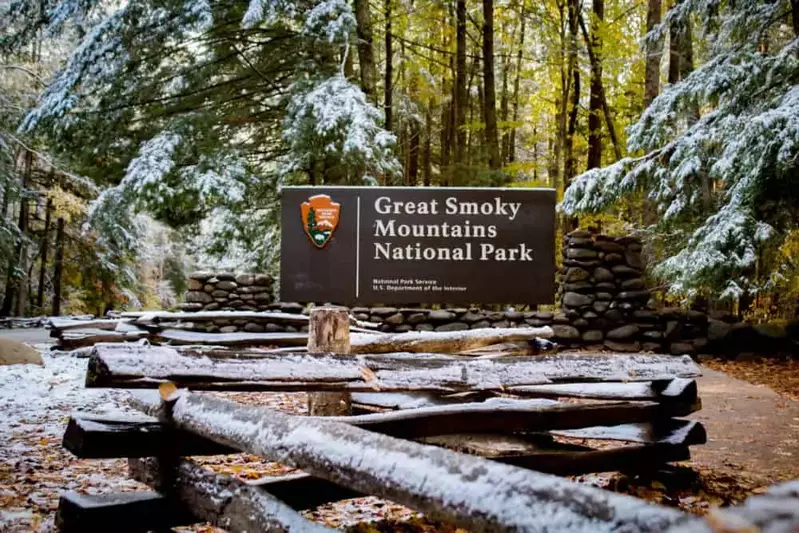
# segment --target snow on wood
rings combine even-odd
[[[596,426],[570,430],[553,430],[549,433],[561,436],[584,439],[591,439],[612,440],[652,444],[655,443],[681,445],[705,444],[707,440],[707,436],[704,426],[700,423],[695,421],[667,419],[652,423],[633,423],[608,426]]]
[[[667,381],[619,383],[586,383],[554,384],[514,387],[507,392],[525,396],[550,398],[569,397],[617,400],[671,400],[688,402],[693,401],[697,398],[697,383],[692,379],[675,378]]]
[[[352,489],[389,499],[422,512],[434,518],[447,520],[473,531],[555,532],[660,531],[689,519],[678,511],[652,505],[638,499],[572,483],[556,477],[390,437],[322,418],[295,417],[253,406],[244,406],[217,398],[181,391],[173,395],[165,414],[177,427],[209,438],[219,443],[302,469],[306,472]]]
[[[200,311],[196,312],[156,312],[146,313],[134,318],[134,323],[171,322],[181,321],[194,322],[212,321],[222,319],[237,320],[254,320],[290,322],[301,324],[308,323],[308,316],[303,314],[296,314],[279,312],[239,311]]]
[[[173,464],[159,464],[158,459],[131,459],[129,463],[134,478],[149,485],[168,498],[185,504],[197,518],[227,530],[237,532],[265,532],[318,533],[334,531],[329,528],[307,520],[290,507],[265,491],[235,478],[216,474],[186,460],[180,460]]]
[[[91,329],[93,330],[82,330],[68,331],[61,333],[58,343],[58,347],[64,350],[73,350],[78,348],[90,346],[102,343],[112,343],[135,342],[141,339],[147,338],[149,334],[145,331],[121,332]]]
[[[375,354],[396,352],[435,353],[456,353],[468,350],[506,342],[533,341],[538,338],[550,338],[553,334],[551,328],[547,327],[539,328],[483,328],[470,330],[446,332],[410,332],[382,335],[378,336],[355,334],[351,336],[352,353],[371,353]]]
[[[46,321],[46,326],[51,330],[51,336],[56,336],[60,332],[78,329],[88,329],[114,331],[120,323],[125,323],[129,322],[128,320],[106,319],[84,320],[63,319],[59,318],[53,318]]]
[[[252,346],[263,345],[286,346],[304,346],[307,342],[307,334],[303,333],[252,333],[246,332],[224,333],[210,333],[198,332],[176,329],[166,329],[152,335],[153,340],[163,343],[168,343],[176,345],[199,345],[204,344],[220,346]]]
[[[412,409],[441,405],[448,405],[476,401],[482,396],[485,400],[486,393],[475,392],[444,396],[438,394],[418,392],[414,393],[409,392],[399,393],[375,393],[360,392],[352,394],[352,402],[361,406],[367,406],[393,410]]]
[[[336,391],[429,391],[452,392],[479,390],[502,391],[509,387],[549,383],[557,381],[642,380],[660,380],[699,375],[698,367],[688,356],[678,357],[640,354],[607,356],[599,355],[567,354],[543,357],[519,357],[491,360],[415,356],[373,355],[343,356],[302,354],[266,355],[259,359],[226,359],[216,360],[205,357],[187,357],[168,347],[97,345],[90,360],[86,386],[107,387],[151,388],[163,381],[173,381],[179,385],[200,390],[319,390]]]

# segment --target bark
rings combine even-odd
[[[427,187],[431,185],[432,164],[431,156],[432,145],[432,115],[431,108],[432,102],[428,102],[425,112],[425,125],[423,138],[422,159],[422,181],[423,186]]]
[[[516,133],[517,129],[515,124],[518,120],[520,83],[522,68],[522,60],[525,37],[525,24],[526,20],[525,5],[523,1],[521,9],[521,16],[520,37],[516,59],[516,68],[513,91],[513,111],[512,118],[514,125],[510,130],[508,154],[508,161],[513,162],[516,158]]]
[[[361,84],[363,90],[371,102],[375,102],[376,98],[376,65],[374,57],[373,36],[370,6],[368,0],[355,0],[356,32],[358,40],[357,47]]]
[[[52,316],[59,316],[61,312],[62,286],[64,251],[64,238],[65,220],[59,216],[57,224],[55,247],[55,261],[53,279],[53,289]]]
[[[648,107],[657,96],[660,90],[660,66],[663,49],[663,40],[661,36],[656,42],[648,43],[645,47],[646,54],[645,71],[645,84],[644,107]],[[650,33],[661,21],[662,15],[662,0],[648,0],[648,4],[646,24],[646,34]]]
[[[669,53],[668,76],[668,83],[673,84],[679,81],[680,77],[680,54],[682,29],[679,22],[672,22],[669,26]]]
[[[593,56],[591,63],[591,72],[588,125],[589,132],[588,137],[587,169],[597,168],[601,166],[602,152],[602,137],[601,133],[602,115],[602,44],[599,36],[600,26],[604,18],[604,0],[593,0],[592,5],[593,14],[591,28],[591,37],[587,46],[591,48]]]
[[[455,144],[455,164],[460,165],[466,163],[466,133],[465,126],[466,118],[467,84],[466,39],[466,0],[456,0],[456,67],[454,132]]]
[[[309,318],[309,330],[307,347],[310,354],[350,354],[349,314],[345,308],[319,307],[311,310]],[[351,397],[350,393],[326,392],[308,393],[308,415],[324,416],[347,415],[351,413]]]
[[[495,78],[494,65],[494,15],[493,0],[483,0],[483,13],[484,17],[483,32],[483,68],[484,102],[485,131],[488,154],[489,168],[496,170],[500,169],[502,163],[499,150],[496,111]]]
[[[385,129],[391,131],[393,126],[392,107],[393,81],[393,62],[392,23],[391,19],[392,15],[391,4],[391,0],[385,0],[384,4],[385,24],[385,57],[384,98]]]
[[[37,290],[37,306],[42,313],[44,302],[44,290],[49,248],[49,232],[51,223],[52,199],[48,198],[45,210],[45,220],[41,242],[40,263],[39,278]]]

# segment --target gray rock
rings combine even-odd
[[[572,321],[572,325],[577,328],[580,329],[584,329],[588,327],[589,325],[589,321],[584,318],[577,318],[573,320]]]
[[[263,292],[265,293],[261,293],[255,294],[253,295],[253,299],[257,302],[266,302],[271,301],[272,297],[270,293]],[[294,313],[298,313],[296,310]]]
[[[628,266],[637,269],[643,269],[644,267],[641,257],[640,252],[634,252],[628,250],[625,254],[625,260]]]
[[[504,318],[504,313],[502,312],[493,311],[489,311],[485,313],[486,318],[490,321],[494,321],[503,320]]]
[[[456,317],[455,313],[445,310],[431,310],[427,316],[428,320],[435,322],[446,322],[454,320]]]
[[[604,258],[605,262],[610,263],[617,263],[621,262],[625,259],[624,258],[621,254],[615,253],[607,253]]]
[[[394,314],[398,312],[398,309],[394,307],[375,307],[371,309],[371,314],[379,316],[389,316]]]
[[[215,298],[214,301],[223,305],[224,306],[226,306],[228,303],[228,298]]]
[[[606,312],[604,316],[609,320],[613,322],[618,323],[624,321],[624,315],[617,309],[612,308]]]
[[[482,313],[470,311],[463,315],[460,319],[462,321],[470,324],[484,319],[485,315]]]
[[[410,324],[416,324],[424,322],[427,318],[427,314],[425,313],[416,313],[409,315],[407,318],[407,322]]]
[[[602,263],[599,259],[587,261],[583,260],[567,259],[564,259],[563,263],[565,267],[579,267],[587,269],[593,269],[593,268],[601,265]]]
[[[732,329],[731,325],[716,319],[709,319],[708,323],[707,336],[711,342],[717,342],[723,340]]]
[[[238,332],[239,328],[236,326],[231,326],[233,325],[229,326],[224,326],[218,330],[222,333],[233,333]]]
[[[636,291],[625,291],[618,293],[616,297],[620,300],[643,300],[645,301],[649,299],[650,295],[649,290],[640,290]]]
[[[353,315],[356,320],[364,321],[368,321],[369,319],[370,318],[368,314],[362,313],[354,313]]]
[[[609,307],[610,303],[607,301],[595,301],[592,306],[593,309],[598,313],[603,313],[607,311]]]
[[[220,280],[216,285],[216,289],[219,290],[233,291],[233,290],[237,289],[238,285],[234,281],[228,280]]]
[[[238,288],[237,292],[242,293],[250,293],[252,294],[260,292],[269,292],[271,289],[271,287],[262,285],[253,285],[249,286],[246,286]]]
[[[606,292],[613,294],[617,293],[617,289],[615,284],[610,282],[601,282],[596,284],[597,291]]]
[[[229,306],[233,308],[239,308],[246,305],[245,304],[242,300],[233,300],[228,303]]]
[[[481,320],[471,324],[470,329],[478,329],[489,328],[491,327],[491,323],[487,320]]]
[[[203,290],[204,285],[201,281],[193,279],[189,279],[188,282],[187,289],[193,291],[199,291]]]
[[[221,308],[221,304],[217,302],[211,302],[213,303],[206,304],[203,308],[204,311],[213,311],[218,310]]]
[[[594,297],[574,292],[567,292],[563,298],[563,304],[568,307],[572,307],[576,308],[585,306],[589,305],[594,301]]]
[[[413,326],[409,324],[399,324],[401,325],[397,325],[394,329],[395,332],[400,333],[408,332],[413,330]]]
[[[597,300],[609,301],[613,299],[613,295],[607,292],[597,292],[595,296]]]
[[[599,315],[595,312],[590,309],[584,312],[583,313],[583,318],[590,319],[598,318]]]
[[[265,327],[265,331],[270,333],[277,332],[283,332],[285,331],[285,327],[283,325],[271,322],[267,323]]]
[[[576,327],[560,324],[556,324],[552,326],[553,333],[553,337],[556,339],[570,341],[576,340],[580,339],[580,334]]]
[[[179,307],[182,311],[189,312],[194,312],[198,311],[203,308],[203,304],[196,302],[186,302],[179,305]]]
[[[542,327],[551,324],[551,321],[542,320],[537,318],[529,318],[524,320],[525,323],[530,326],[535,327]]]
[[[578,248],[589,248],[593,247],[594,243],[593,239],[589,238],[572,238],[568,240],[568,246]]]
[[[510,324],[507,320],[502,320],[494,322],[490,325],[494,328],[507,328],[511,325]]]
[[[694,339],[693,338],[692,344],[694,348],[695,351],[698,351],[703,350],[708,346],[709,342],[707,338],[705,337],[699,337]]]
[[[598,240],[595,244],[596,248],[605,252],[616,253],[621,253],[625,251],[625,247],[618,243],[611,241]]]
[[[214,300],[212,296],[204,292],[195,291],[191,291],[186,294],[185,301],[189,303],[210,303]]]
[[[517,311],[513,310],[509,310],[504,313],[504,316],[507,320],[512,321],[519,321],[523,319],[524,315],[522,312]]]
[[[593,250],[581,248],[568,248],[566,251],[566,256],[568,259],[583,260],[589,260],[597,258],[597,252]]]
[[[640,343],[638,341],[630,342],[620,342],[606,339],[604,342],[605,347],[611,350],[621,352],[636,352],[640,351],[641,347]]]
[[[431,324],[427,323],[420,323],[415,326],[415,330],[418,331],[434,331],[435,327]]]
[[[614,280],[614,276],[611,271],[603,267],[596,267],[593,272],[593,277],[595,281],[600,282],[611,282]]]
[[[627,290],[636,290],[643,289],[645,286],[644,280],[641,278],[631,278],[625,280],[621,282],[622,289]]]
[[[238,298],[244,301],[254,300],[254,295],[252,294],[237,294]]]
[[[650,339],[659,340],[663,338],[663,332],[654,330],[650,330],[652,331],[645,331],[643,334],[644,337]]]
[[[687,342],[674,342],[669,345],[669,350],[671,354],[677,355],[681,355],[690,354],[694,353],[694,347],[691,343]]]
[[[657,321],[657,315],[654,311],[650,310],[637,310],[633,312],[633,316],[637,319],[642,320],[646,320]]]
[[[299,330],[304,333],[308,333],[310,329],[309,325],[305,324],[307,325],[302,325]]]
[[[271,275],[265,274],[256,274],[253,280],[256,285],[270,286],[274,284],[274,279]]]
[[[355,307],[350,310],[353,314],[357,313],[362,314],[369,314],[371,311],[371,309],[367,307]]]
[[[613,340],[625,340],[633,337],[639,333],[640,329],[634,325],[629,324],[613,329],[607,333],[607,338]]]
[[[659,353],[661,349],[660,343],[652,342],[644,342],[641,346],[641,350],[647,352]]]
[[[203,286],[203,290],[209,294],[216,290],[216,286],[213,284],[207,284]]]
[[[666,322],[666,325],[664,335],[665,338],[671,340],[675,339],[679,337],[682,331],[683,327],[683,323],[678,320],[670,320]]]
[[[543,320],[551,321],[554,317],[554,313],[550,312],[540,311],[535,311],[537,312],[533,312],[533,317]]]
[[[571,283],[567,283],[562,286],[563,291],[568,292],[580,292],[584,293],[593,292],[594,288],[594,284],[590,282],[586,281],[581,281],[579,282]]]
[[[611,268],[612,272],[618,276],[623,277],[640,277],[641,271],[637,269],[630,267],[626,265],[616,265]]]
[[[567,325],[569,324],[569,319],[565,314],[561,313],[554,315],[552,320],[554,324]]]
[[[196,280],[200,282],[205,282],[213,277],[213,273],[208,271],[196,271],[189,274],[189,279]]]
[[[458,315],[465,314],[469,310],[465,308],[447,308],[447,310]]]
[[[249,286],[254,284],[254,276],[250,274],[240,274],[235,277],[235,282],[240,286]]]
[[[231,272],[219,272],[221,273],[217,273],[215,277],[219,280],[228,281],[235,281],[235,273]]]
[[[602,331],[598,330],[588,330],[583,333],[581,337],[584,342],[593,343],[598,343],[602,341],[604,337]]]
[[[398,312],[389,316],[384,319],[384,323],[396,326],[402,324],[404,321],[404,317],[402,313]]]
[[[299,329],[296,327],[292,325],[287,325],[286,324],[285,329],[286,332],[295,333],[299,332]]]
[[[248,322],[244,327],[244,331],[248,332],[257,333],[261,333],[265,331],[265,327],[263,325],[252,322]]]
[[[279,307],[282,312],[297,314],[301,314],[305,310],[305,306],[299,303],[295,302],[281,302]],[[255,295],[255,300],[260,300],[259,295]]]
[[[216,290],[211,293],[212,298],[228,298],[231,294],[227,291],[223,290]]]

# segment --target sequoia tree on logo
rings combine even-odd
[[[323,248],[330,240],[339,222],[340,204],[333,202],[330,196],[323,194],[312,196],[305,202],[301,203],[301,211],[303,226],[306,233],[314,245],[318,248]]]

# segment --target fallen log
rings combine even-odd
[[[60,349],[69,350],[95,345],[101,343],[115,343],[134,342],[148,337],[149,333],[145,331],[127,332],[123,332],[99,330],[77,330],[73,331],[66,331],[61,334],[57,344]]]
[[[150,486],[171,500],[179,502],[191,510],[193,515],[201,521],[209,522],[218,527],[234,532],[286,532],[318,533],[334,531],[329,528],[307,520],[286,504],[264,490],[234,478],[217,474],[203,468],[188,460],[177,460],[173,464],[153,458],[147,459],[130,459],[129,464],[132,476],[137,480]]]
[[[98,345],[89,361],[86,386],[93,387],[153,388],[163,381],[171,381],[180,386],[200,390],[237,390],[246,391],[269,390],[294,391],[427,391],[454,392],[484,390],[503,391],[509,387],[567,381],[633,381],[660,380],[700,375],[698,367],[688,356],[679,357],[637,354],[607,356],[603,355],[566,354],[556,356],[507,358],[491,360],[419,355],[374,355],[346,356],[299,354],[273,355],[265,354],[264,358],[251,360],[197,358],[185,356],[170,347]]]
[[[162,415],[177,427],[211,439],[218,443],[302,469],[311,474],[358,491],[382,497],[410,507],[437,519],[447,520],[475,532],[526,531],[660,531],[690,519],[678,511],[652,505],[638,499],[568,482],[559,478],[450,451],[381,435],[327,419],[298,417],[181,391],[171,395]]]
[[[539,328],[485,328],[461,331],[443,332],[410,332],[380,335],[379,336],[355,334],[351,335],[351,347],[352,353],[360,353],[381,354],[399,352],[428,353],[456,353],[497,344],[523,341],[531,342],[539,338],[550,338],[553,334],[551,328],[547,327]]]
[[[165,329],[152,333],[152,340],[159,343],[177,345],[191,345],[238,346],[305,346],[308,338],[307,333],[252,333],[246,332],[224,333],[208,333],[177,329]]]
[[[199,311],[197,312],[152,312],[140,314],[132,318],[135,323],[141,324],[165,322],[198,322],[211,321],[223,319],[236,320],[269,320],[294,323],[298,325],[308,324],[308,316],[303,314],[297,314],[267,311],[263,312],[255,311]]]
[[[84,330],[89,329],[93,330],[114,331],[119,323],[128,322],[127,320],[107,319],[83,320],[78,320],[53,318],[46,321],[46,325],[50,330],[50,336],[54,338],[60,336],[64,332],[74,330]]]
[[[528,397],[551,398],[569,397],[591,399],[616,400],[628,400],[679,401],[692,404],[697,398],[697,383],[692,379],[674,378],[676,379],[649,382],[611,383],[569,383],[511,387],[506,391],[512,394]]]

